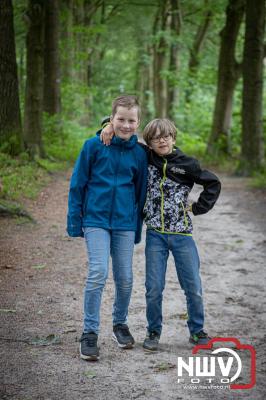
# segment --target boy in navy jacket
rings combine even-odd
[[[113,339],[117,342],[119,347],[130,348],[135,344],[127,324],[127,317],[133,282],[132,269],[132,260],[134,244],[140,241],[142,221],[142,211],[146,196],[147,168],[147,157],[144,150],[137,143],[137,137],[134,133],[139,125],[140,108],[136,96],[121,96],[113,101],[111,119],[115,134],[111,141],[111,146],[105,147],[98,136],[86,141],[75,165],[70,185],[68,208],[67,229],[68,234],[73,237],[84,236],[86,242],[89,264],[88,275],[84,295],[84,324],[83,333],[80,340],[80,356],[86,360],[99,360],[99,349],[97,343],[100,321],[100,309],[102,292],[108,275],[109,257],[111,253],[115,288],[115,298],[113,306]]]

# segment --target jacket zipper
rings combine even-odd
[[[166,178],[166,173],[167,161],[168,160],[164,159],[163,170],[163,178],[160,183],[161,199],[161,218],[162,230],[164,233],[164,200],[163,183],[165,182]]]
[[[114,181],[114,187],[112,195],[111,206],[111,210],[109,219],[109,223],[110,229],[112,225],[113,213],[113,208],[114,210],[113,203],[114,199],[116,190],[117,182],[117,176],[120,163],[122,152],[123,154],[123,150],[119,151],[119,159],[116,167]]]

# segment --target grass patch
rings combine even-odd
[[[266,190],[266,170],[265,172],[257,173],[252,177],[250,182],[249,185],[249,186],[253,188],[262,189]]]
[[[13,158],[6,154],[0,153],[0,166],[1,198],[8,200],[19,200],[24,197],[34,199],[37,195],[40,189],[49,182],[50,178],[46,171],[35,162],[30,162],[27,159],[27,155],[23,153],[19,157]]]
[[[73,121],[66,121],[62,120],[58,122],[57,118],[44,116],[44,125],[43,142],[47,158],[43,159],[39,158],[31,162],[27,153],[22,153],[17,157],[12,157],[4,152],[0,152],[0,198],[10,201],[16,201],[20,202],[24,198],[35,199],[41,189],[49,183],[53,173],[66,170],[72,166],[78,155],[85,140],[94,135],[97,129],[84,127]]]

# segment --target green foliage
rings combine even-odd
[[[2,188],[0,195],[2,198],[12,200],[18,200],[24,197],[29,198],[35,198],[41,188],[49,182],[49,178],[46,172],[35,163],[37,162],[29,162],[28,156],[26,153],[22,153],[19,157],[13,158],[5,153],[0,153],[0,177]]]
[[[46,152],[48,156],[48,160],[39,160],[42,166],[51,171],[63,168],[65,164],[61,162],[73,163],[76,159],[85,140],[94,135],[97,129],[90,129],[90,131],[85,127],[80,126],[76,121],[61,119],[61,116],[52,116],[44,115],[44,143]],[[53,165],[50,164],[52,160]]]
[[[250,184],[250,186],[258,189],[262,189],[266,190],[266,168],[263,172],[255,173],[252,178]]]
[[[137,94],[142,90],[138,85],[143,65],[152,69],[152,47],[163,39],[168,46],[175,42],[178,47],[178,73],[169,70],[169,46],[166,51],[167,61],[160,73],[170,85],[178,89],[178,101],[174,108],[172,118],[180,131],[177,140],[177,145],[188,154],[201,158],[205,157],[205,150],[211,128],[217,81],[218,59],[220,43],[220,33],[225,24],[227,0],[218,0],[214,2],[188,0],[180,2],[182,23],[180,36],[171,35],[169,29],[162,31],[159,24],[155,33],[153,28],[158,5],[157,1],[131,3],[125,0],[105,2],[105,7],[97,6],[100,2],[87,2],[89,13],[85,16],[84,1],[75,1],[73,21],[70,31],[64,31],[70,11],[64,2],[60,5],[61,19],[60,52],[62,67],[71,59],[71,77],[65,77],[62,69],[61,86],[62,113],[59,118],[45,116],[43,141],[48,159],[40,159],[26,171],[27,155],[23,153],[20,157],[6,160],[7,164],[14,161],[14,165],[7,168],[14,170],[14,175],[4,170],[2,180],[7,180],[13,193],[11,197],[16,196],[16,190],[23,188],[17,170],[21,169],[25,175],[34,177],[37,172],[44,175],[66,167],[76,159],[83,142],[98,129],[103,116],[110,114],[112,100],[121,93]],[[27,25],[25,15],[27,4],[26,0],[13,1],[16,36],[17,59],[20,85],[20,102],[23,116],[26,69],[26,49],[25,45]],[[206,160],[230,169],[234,166],[241,150],[241,120],[242,82],[240,79],[234,93],[233,115],[230,136],[230,148],[231,160],[221,158],[213,160],[209,158]],[[196,33],[205,16],[206,11],[212,11],[212,17],[205,43],[199,54],[199,67],[193,75],[189,71],[188,64]],[[142,126],[147,123],[147,119],[154,118],[154,98],[151,86],[147,93],[144,108]],[[236,52],[236,60],[242,62],[244,35],[244,24],[242,24],[238,38]],[[10,153],[10,143],[5,143],[1,151]],[[220,140],[216,145],[221,147],[225,144]],[[266,103],[266,90],[264,90],[264,103]],[[262,178],[258,176],[255,180],[261,182]],[[266,139],[266,130],[264,130],[264,142]],[[83,17],[88,17],[85,24]]]
[[[182,132],[178,131],[177,137],[176,144],[179,148],[187,154],[194,157],[202,159],[204,156],[206,148],[206,144],[202,139],[200,135],[195,135],[184,132]]]

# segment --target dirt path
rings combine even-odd
[[[86,399],[113,400],[118,399],[163,400],[194,399],[230,399],[234,398],[265,399],[266,395],[265,382],[266,351],[265,340],[266,311],[265,302],[266,255],[265,246],[266,216],[265,193],[247,191],[244,180],[233,178],[224,178],[222,195],[215,209],[207,215],[194,218],[194,228],[202,263],[202,277],[205,297],[206,327],[211,335],[233,337],[254,346],[257,352],[257,385],[251,390],[186,389],[177,379],[177,356],[186,358],[191,355],[186,324],[182,316],[186,309],[183,295],[177,283],[172,257],[169,262],[164,302],[164,328],[161,340],[161,351],[156,354],[145,354],[141,348],[145,332],[144,261],[144,241],[136,247],[134,261],[134,289],[131,303],[129,324],[137,342],[135,349],[130,351],[119,350],[111,339],[111,310],[113,287],[111,276],[104,293],[101,317],[102,322],[100,338],[101,358],[98,363],[90,363],[80,360],[78,352],[78,340],[82,327],[83,288],[86,276],[86,254],[82,239],[70,239],[65,234],[65,219],[69,176],[58,176],[41,194],[36,202],[27,204],[38,224],[19,224],[13,219],[0,219],[0,398],[16,400],[81,400]]]

